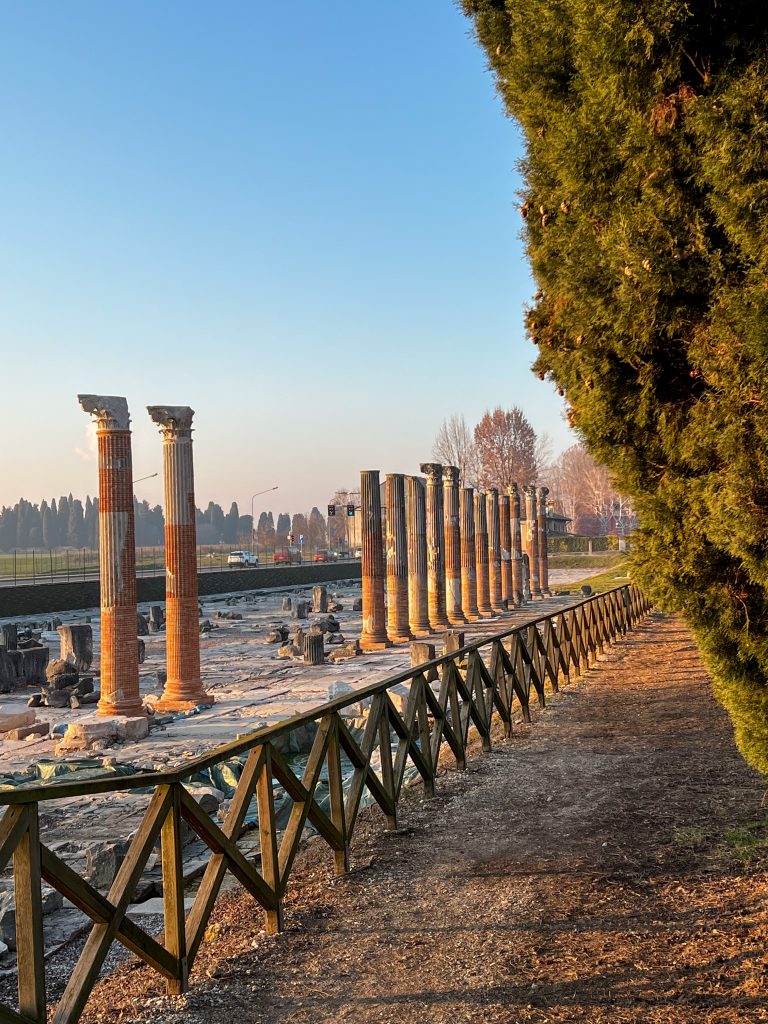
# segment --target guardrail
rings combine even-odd
[[[221,747],[170,771],[16,789],[0,793],[0,804],[7,807],[0,823],[0,870],[13,858],[18,956],[18,1010],[0,1005],[0,1024],[44,1024],[47,1020],[41,881],[48,882],[94,921],[78,962],[52,1015],[53,1024],[74,1024],[79,1019],[112,943],[117,940],[167,979],[168,993],[183,993],[226,871],[231,871],[264,911],[267,931],[274,933],[282,929],[282,902],[307,821],[332,850],[337,875],[349,868],[349,849],[365,787],[384,813],[387,829],[397,828],[397,811],[408,760],[423,783],[426,795],[432,795],[442,750],[449,750],[459,770],[465,768],[469,729],[473,724],[486,751],[490,750],[493,719],[498,716],[508,737],[511,733],[516,700],[527,722],[532,688],[543,707],[547,680],[553,689],[586,670],[605,647],[623,635],[651,608],[641,591],[630,584],[589,598],[578,604],[472,644]],[[40,802],[139,789],[154,788],[149,805],[106,898],[49,849],[39,831]],[[184,785],[186,779],[238,755],[246,758],[237,788],[221,827],[202,811]],[[125,915],[145,865],[159,838],[161,847],[165,931],[162,944]],[[185,915],[182,855],[182,823],[188,824],[212,852],[190,912]],[[303,776],[298,778],[276,746],[276,740],[312,722],[318,726]],[[253,797],[258,807],[260,858],[249,860],[236,846]],[[370,701],[362,739],[358,743],[341,712],[360,701]],[[282,835],[276,826],[274,788],[276,781],[294,802]],[[402,684],[410,684],[403,712],[397,709],[389,691]],[[320,806],[315,794],[324,771],[329,793],[328,810]],[[345,799],[342,755],[351,765]],[[380,774],[373,768],[374,757],[380,762]]]

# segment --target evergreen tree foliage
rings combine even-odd
[[[534,368],[566,393],[570,419],[597,459],[611,467],[619,487],[633,495],[642,525],[635,570],[639,581],[664,608],[685,614],[709,663],[718,696],[730,712],[741,751],[759,769],[768,772],[768,372],[768,11],[763,0],[461,0],[487,55],[507,111],[520,124],[526,144],[521,204],[528,254],[539,290],[527,315],[527,329],[539,352]]]

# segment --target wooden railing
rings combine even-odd
[[[282,902],[306,822],[310,822],[332,851],[337,875],[348,871],[348,853],[365,787],[384,813],[387,828],[396,828],[398,804],[408,761],[423,782],[425,793],[432,796],[441,752],[448,747],[458,769],[464,769],[470,724],[476,728],[484,750],[490,750],[492,720],[497,714],[506,735],[511,734],[515,699],[527,721],[531,689],[543,706],[547,680],[553,689],[585,671],[606,646],[625,634],[651,607],[638,588],[626,585],[476,643],[329,702],[310,713],[294,717],[219,748],[172,771],[23,788],[0,793],[0,805],[7,805],[0,826],[0,871],[13,859],[18,959],[18,1009],[0,1006],[0,1024],[45,1024],[47,1017],[41,881],[54,887],[94,921],[80,958],[52,1015],[53,1024],[73,1024],[79,1019],[112,944],[116,939],[167,979],[168,993],[183,993],[226,871],[231,871],[263,910],[269,933],[282,928]],[[153,787],[149,806],[106,897],[54,854],[40,835],[38,810],[40,802]],[[183,784],[187,779],[237,755],[247,759],[221,828],[202,810]],[[162,944],[125,915],[144,867],[160,839],[165,927]],[[210,849],[211,855],[189,913],[185,915],[181,825],[185,821]],[[299,779],[275,745],[277,739],[311,722],[318,726],[303,776]],[[261,858],[249,859],[236,846],[253,795],[257,800]],[[370,701],[362,739],[358,743],[341,712],[360,701]],[[281,834],[276,825],[273,786],[276,781],[293,801],[289,819]],[[316,800],[316,790],[325,767],[330,798],[327,811]],[[389,692],[400,684],[411,684],[401,713]],[[344,795],[343,753],[351,766]],[[381,774],[371,765],[377,757]]]

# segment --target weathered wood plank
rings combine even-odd
[[[16,921],[17,962],[19,1008],[21,1014],[41,1024],[46,1024],[46,1008],[43,925],[42,921],[41,864],[38,807],[36,803],[24,808],[23,815],[26,826],[13,851],[13,863]]]

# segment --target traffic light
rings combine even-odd
[[[355,507],[354,503],[348,503],[346,507],[347,509],[347,517],[355,517]]]
[[[333,504],[329,504],[327,510],[328,517],[331,517],[335,516],[335,505]]]

